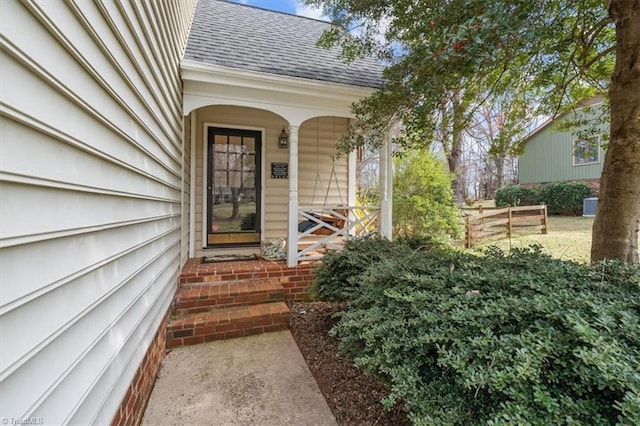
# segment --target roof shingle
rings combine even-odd
[[[383,66],[373,58],[360,59],[348,64],[338,58],[339,48],[325,49],[315,45],[323,31],[331,27],[329,23],[274,11],[217,0],[199,0],[192,25],[185,53],[185,59],[213,65],[272,74],[366,87],[379,87],[382,81],[381,77]]]

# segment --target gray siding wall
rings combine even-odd
[[[519,181],[524,184],[562,181],[600,179],[603,167],[605,150],[600,146],[600,162],[591,164],[579,165],[573,165],[573,143],[578,138],[577,132],[561,131],[556,130],[554,126],[550,125],[531,137],[526,144],[524,153],[519,160]],[[599,135],[606,134],[609,129],[604,124],[599,130]]]
[[[41,417],[46,424],[109,424],[171,302],[181,264],[181,249],[184,184],[182,141],[181,88],[179,65],[193,11],[193,1],[122,2],[5,0],[0,2],[0,68],[1,75],[0,130],[0,396],[0,418]]]

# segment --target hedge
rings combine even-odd
[[[539,249],[515,250],[508,256],[494,248],[483,257],[443,250],[412,251],[406,246],[380,241],[380,251],[375,250],[376,241],[366,241],[362,253],[385,253],[368,262],[360,257],[351,264],[343,259],[339,280],[348,283],[350,303],[332,333],[340,338],[340,346],[365,372],[379,376],[389,384],[390,394],[383,402],[389,406],[401,401],[407,405],[411,421],[418,425],[507,425],[585,425],[640,424],[640,272],[638,267],[611,262],[590,266],[553,259],[541,253]],[[338,259],[359,252],[356,241],[346,253],[335,253],[329,268],[335,269]],[[321,293],[337,285],[320,278],[318,284]]]

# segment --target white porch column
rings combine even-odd
[[[197,130],[196,127],[197,123],[196,114],[197,114],[195,110],[190,113],[190,189],[189,212],[189,257],[191,258],[195,257],[195,239],[196,233],[195,220],[196,214],[195,210],[196,206],[195,202],[196,196],[196,134]]]
[[[356,196],[357,198],[356,189],[357,189],[356,174],[357,163],[356,158],[356,152],[355,150],[348,153],[348,202],[347,200],[349,206],[354,206],[356,202]]]
[[[391,132],[390,130],[386,146],[387,152],[387,196],[387,210],[388,208],[387,217],[388,222],[387,229],[387,237],[390,241],[393,237],[393,169],[394,161],[393,163],[392,136]]]
[[[392,163],[391,140],[391,134],[389,133],[387,138],[383,143],[380,149],[379,171],[380,193],[380,210],[379,223],[380,233],[383,238],[392,239]]]
[[[289,194],[288,217],[287,261],[287,264],[290,268],[296,266],[298,262],[297,259],[298,243],[297,245],[298,233],[298,136],[299,126],[290,125],[289,130]]]
[[[190,223],[185,218],[185,207],[187,204],[185,190],[186,179],[185,178],[186,174],[185,167],[185,151],[187,144],[190,144],[190,140],[191,134],[187,135],[187,122],[189,123],[189,129],[190,127],[190,118],[182,116],[181,158],[180,163],[181,167],[180,192],[180,259],[180,268],[189,257],[189,248],[190,242],[186,242],[187,249],[185,251],[185,242],[183,239],[187,233],[187,228],[190,227]],[[187,136],[189,137],[189,142],[187,142]]]
[[[348,206],[355,206],[357,201],[357,196],[356,191],[357,187],[356,176],[357,175],[356,171],[357,165],[356,152],[355,150],[348,153]],[[349,217],[352,221],[356,219],[356,210],[349,210]],[[356,229],[352,227],[349,231],[349,235],[355,235]]]

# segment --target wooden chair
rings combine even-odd
[[[328,214],[313,214],[318,220],[327,224],[328,225],[338,229],[341,229],[345,227],[346,223],[345,219],[342,218],[330,213]],[[318,225],[318,222],[311,220],[306,220],[298,223],[298,232],[304,232]],[[334,233],[334,230],[326,226],[321,226],[311,232],[311,234],[318,235],[330,235]],[[331,211],[340,216],[346,217],[349,212],[345,209],[336,209]]]
[[[337,229],[342,229],[345,227],[346,223],[345,219],[336,216],[331,214],[327,215],[323,215],[318,218],[323,221],[323,222]],[[332,235],[335,231],[329,227],[323,226],[313,231],[312,234],[319,235]],[[346,217],[348,213],[346,209],[335,209],[334,212],[338,215]]]

